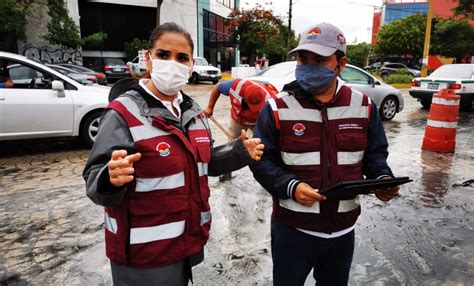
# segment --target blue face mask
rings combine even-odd
[[[316,94],[328,87],[329,85],[335,78],[334,71],[324,66],[315,64],[299,64],[296,68],[295,75],[296,79],[304,91],[309,94]]]

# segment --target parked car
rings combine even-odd
[[[382,63],[380,62],[376,62],[372,64],[365,67],[364,66],[364,70],[368,71],[369,72],[377,71],[382,67]]]
[[[380,112],[381,118],[384,120],[392,120],[396,113],[403,111],[404,106],[404,100],[399,90],[378,80],[367,72],[355,66],[350,65],[346,65],[345,69],[340,73],[339,77],[350,86],[355,89],[368,95],[376,105]],[[250,79],[263,82],[267,82],[271,84],[280,91],[282,90],[284,85],[295,80],[296,61],[292,61],[290,62],[285,62],[274,65],[249,78]]]
[[[474,99],[474,64],[447,64],[440,67],[433,72],[426,78],[414,78],[411,84],[411,88],[409,92],[411,96],[418,99],[423,107],[429,108],[431,104],[433,94],[439,92],[440,89],[445,88],[452,89],[457,94],[461,96],[460,104],[463,109],[470,110],[472,109],[472,102]]]
[[[97,78],[93,75],[88,75],[80,73],[77,72],[73,70],[62,66],[51,64],[46,64],[46,65],[54,70],[59,72],[64,75],[70,77],[80,83],[86,85],[90,84],[97,83]]]
[[[110,88],[97,85],[84,85],[40,63],[30,60],[23,56],[5,52],[0,52],[0,66],[2,74],[5,68],[9,69],[10,75],[13,82],[13,88],[0,88],[0,141],[24,139],[75,136],[80,136],[86,144],[92,145],[96,137],[101,113],[108,104],[108,95]]]
[[[188,82],[196,84],[200,81],[211,81],[215,85],[222,76],[221,71],[217,68],[209,64],[205,58],[197,57],[194,60],[194,64],[192,68],[191,75]]]
[[[384,63],[380,69],[380,74],[383,80],[387,80],[386,79],[389,75],[397,73],[397,71],[401,69],[406,70],[406,72],[414,77],[418,77],[421,75],[421,71],[416,69],[412,69],[403,64],[399,63]]]
[[[97,83],[101,85],[107,85],[107,79],[104,73],[96,72],[92,70],[85,67],[73,64],[65,63],[58,63],[56,65],[68,68],[78,73],[79,73],[87,75],[94,76],[97,78]]]
[[[130,72],[129,68],[125,63],[123,59],[119,58],[112,58],[90,57],[84,57],[83,60],[85,66],[95,71],[99,72],[104,73],[109,81],[113,81],[124,78],[130,77]]]

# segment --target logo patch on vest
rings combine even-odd
[[[160,154],[160,156],[165,157],[166,157],[171,154],[170,149],[171,148],[169,144],[165,142],[161,142],[157,145],[156,149]]]
[[[293,129],[295,135],[299,136],[303,135],[306,128],[302,123],[297,123],[293,126],[292,130]]]

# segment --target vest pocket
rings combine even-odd
[[[361,132],[350,132],[345,133],[342,133],[336,134],[336,142],[337,146],[340,150],[355,151],[365,150],[367,146],[367,137],[365,133]]]
[[[312,136],[303,136],[299,137],[293,136],[283,136],[281,140],[282,144],[282,149],[283,149],[288,152],[298,152],[298,153],[310,151],[315,151],[320,150],[320,137]]]

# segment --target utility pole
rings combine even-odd
[[[422,66],[421,77],[426,77],[427,75],[428,66],[429,48],[430,44],[431,24],[432,22],[433,0],[428,0],[428,11],[426,27],[425,35],[424,48],[423,53]]]
[[[163,2],[163,0],[157,0],[157,4],[156,17],[156,26],[159,26],[160,24],[160,16],[161,6]]]
[[[289,0],[289,10],[288,27],[287,45],[287,52],[289,52],[291,47],[290,48],[291,42],[291,34],[292,36],[291,30],[292,12],[292,0]],[[289,61],[290,59],[290,57],[287,53],[286,60]]]

